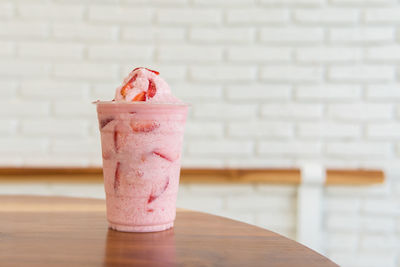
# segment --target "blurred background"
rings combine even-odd
[[[145,66],[159,71],[171,87],[174,94],[192,105],[190,111],[185,139],[183,168],[289,168],[300,167],[307,162],[317,163],[326,168],[371,168],[385,170],[385,183],[373,186],[323,186],[321,231],[322,245],[317,249],[342,266],[399,266],[400,232],[400,89],[399,85],[400,47],[400,2],[395,0],[153,0],[45,1],[0,0],[0,164],[4,167],[101,167],[100,142],[94,100],[112,100],[115,89],[135,66]],[[296,238],[298,209],[297,185],[248,184],[181,184],[178,206],[226,216],[273,230],[291,238]],[[104,198],[103,184],[43,183],[17,183],[7,182],[0,185],[0,194],[31,194],[79,196]]]

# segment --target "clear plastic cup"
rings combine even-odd
[[[165,230],[172,227],[176,213],[176,201],[179,183],[181,154],[188,104],[155,104],[135,102],[130,103],[110,102],[101,102],[96,102],[101,138],[104,182],[106,195],[107,217],[110,228],[120,231],[135,232],[151,232]]]

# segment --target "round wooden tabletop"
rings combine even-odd
[[[107,228],[104,200],[52,197],[0,196],[0,266],[281,266],[304,266],[311,267],[338,266],[327,258],[300,244],[270,231],[226,218],[202,213],[178,209],[175,227],[167,231],[151,233],[126,233],[114,231]]]

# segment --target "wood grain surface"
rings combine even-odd
[[[243,184],[256,183],[279,184],[301,184],[301,174],[299,169],[182,169],[180,183],[234,183]],[[66,182],[70,183],[85,182],[99,183],[102,182],[102,168],[70,168],[66,167],[54,168],[13,168],[0,168],[0,182],[12,182],[16,183],[35,182]],[[384,182],[384,173],[380,170],[370,170],[358,169],[350,170],[328,169],[326,175],[326,185],[366,185],[379,184]]]
[[[178,210],[174,229],[153,233],[125,233],[108,230],[103,200],[62,198],[54,197],[0,196],[0,266],[192,266],[275,266],[320,267],[337,266],[333,262],[302,245],[270,231],[243,223],[220,217],[198,212]]]

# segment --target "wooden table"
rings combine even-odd
[[[337,266],[333,262],[302,245],[270,231],[243,223],[228,219],[203,213],[184,210],[178,210],[174,229],[153,233],[123,233],[107,229],[104,200],[64,198],[55,197],[0,196],[0,267],[11,266],[281,266],[314,267]]]

